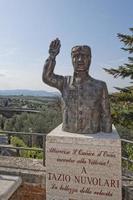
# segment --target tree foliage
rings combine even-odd
[[[133,140],[133,86],[127,86],[129,87],[121,88],[115,87],[119,92],[115,93],[110,96],[112,113],[113,122],[116,126],[118,131],[120,134],[122,138],[127,138],[125,139]],[[132,83],[133,75],[133,55],[132,57],[133,51],[133,28],[131,28],[130,27],[131,35],[124,34],[120,34],[120,33],[117,35],[120,40],[124,45],[125,46],[121,49],[129,53],[130,56],[128,58],[128,63],[125,63],[117,68],[112,68],[108,69],[104,68],[104,70],[110,74],[115,78],[122,77],[120,78],[125,78],[127,77],[131,79],[131,83]],[[123,156],[124,156],[132,160],[133,160],[133,145],[131,144],[126,144],[124,143],[122,147],[123,152]],[[133,166],[131,163],[127,167],[131,170],[133,170]],[[122,163],[125,165],[125,162]]]
[[[42,159],[43,157],[43,152],[40,152],[32,150],[21,150],[19,154],[20,154],[21,157],[31,158]],[[16,147],[26,147],[24,148],[28,147],[24,142],[23,140],[15,136],[12,136],[11,139],[11,144]],[[36,147],[33,148],[36,149]]]
[[[109,68],[111,69],[104,68],[105,71],[114,76],[114,78],[121,77],[123,78],[128,77],[131,79],[133,79],[133,59],[132,55],[133,51],[133,28],[128,29],[131,31],[131,35],[123,34],[118,33],[117,35],[120,41],[124,43],[124,47],[122,48],[123,50],[128,52],[131,56],[128,57],[128,63],[126,63],[120,66],[116,69],[117,68]]]
[[[116,93],[111,95],[112,109],[112,114],[114,123],[123,126],[125,126],[130,129],[131,128],[133,128],[133,105],[133,86],[128,86],[130,87],[121,88],[115,87],[116,89],[120,91],[121,92]],[[133,77],[133,55],[132,57],[133,49],[133,28],[130,28],[131,35],[118,33],[117,35],[121,43],[122,42],[124,45],[123,50],[129,53],[128,62],[120,66],[117,67],[119,68],[109,68],[111,69],[104,68],[104,70],[110,74],[115,78],[119,77],[124,78],[129,77],[132,81]]]
[[[37,98],[33,97],[33,101],[31,96],[28,102],[28,97],[23,97],[23,101],[27,107],[30,107],[32,102],[32,107],[37,110],[41,109],[41,113],[29,113],[15,114],[10,118],[6,118],[1,115],[0,116],[0,123],[1,129],[3,129],[6,131],[25,132],[44,133],[48,133],[62,122],[62,116],[61,112],[60,99],[46,100],[48,99],[44,100],[43,98]],[[34,137],[25,135],[20,135],[18,139],[22,139],[24,143],[28,146],[32,146],[33,142],[38,147],[42,147],[42,136],[38,136]],[[19,103],[19,97],[13,97],[13,102],[17,102],[17,105],[21,108],[22,101],[22,97],[20,97],[20,106]],[[12,97],[11,99],[11,104],[12,102]]]

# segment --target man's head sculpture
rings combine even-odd
[[[76,72],[88,71],[90,66],[91,60],[91,48],[89,46],[83,45],[85,46],[74,46],[71,51],[72,62],[74,69],[75,73]]]

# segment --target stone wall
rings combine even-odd
[[[22,184],[11,197],[10,200],[45,200],[45,196],[46,192],[45,190],[46,186],[46,182],[45,177],[46,177],[45,172],[45,168],[43,165],[43,164],[42,160],[30,159],[15,157],[6,157],[0,156],[0,174],[7,175],[20,176],[22,179]]]
[[[10,175],[19,176],[22,178],[23,183],[28,183],[32,184],[41,185],[41,187],[45,187],[45,181],[46,183],[45,176],[45,167],[43,166],[43,162],[42,160],[32,159],[26,158],[16,157],[0,156],[0,174],[6,175]]]

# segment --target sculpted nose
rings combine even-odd
[[[81,61],[82,59],[82,57],[80,55],[78,58],[78,61]]]

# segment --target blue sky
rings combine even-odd
[[[61,51],[57,58],[57,62],[55,70],[57,74],[68,75],[72,74],[73,70],[71,62],[71,49],[74,45],[81,44],[85,44],[90,46],[92,50],[92,62],[90,72],[91,75],[97,79],[106,81],[108,88],[110,92],[114,90],[113,87],[117,86],[121,87],[129,84],[129,80],[114,79],[109,75],[103,71],[102,67],[115,67],[127,61],[127,54],[120,49],[122,46],[117,37],[117,33],[129,33],[129,28],[133,26],[133,0],[128,0],[124,1],[120,0],[0,0],[0,89],[29,89],[54,91],[54,89],[46,85],[42,82],[41,77],[44,62],[48,55],[49,42],[57,37],[61,40]]]

